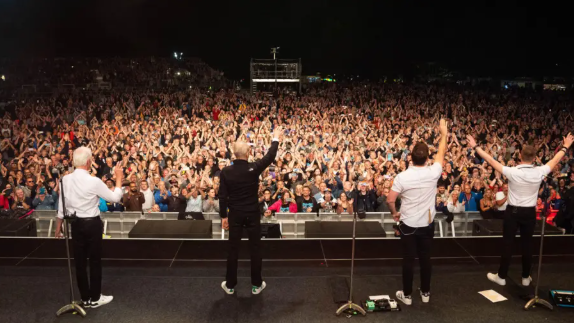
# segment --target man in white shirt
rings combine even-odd
[[[77,218],[72,223],[74,258],[75,262],[77,283],[84,307],[95,308],[110,303],[114,297],[101,295],[101,280],[102,276],[101,259],[103,224],[100,218],[99,202],[100,197],[107,201],[117,203],[121,201],[123,194],[121,187],[123,176],[123,169],[117,165],[114,171],[116,178],[116,187],[112,192],[98,177],[92,177],[89,172],[92,161],[92,151],[86,147],[80,147],[73,152],[73,161],[75,168],[74,172],[63,177],[60,197],[58,205],[58,219],[55,235],[57,239],[62,237],[61,231],[64,215],[62,196],[65,197],[66,214],[76,214]],[[89,257],[90,278],[88,281],[87,268],[87,261]]]
[[[509,185],[508,194],[508,203],[504,217],[502,254],[498,274],[488,273],[487,278],[493,282],[505,286],[512,253],[512,244],[518,228],[520,228],[522,251],[522,286],[529,286],[532,280],[530,276],[532,257],[531,242],[536,222],[536,206],[540,184],[565,155],[574,140],[573,136],[569,132],[563,141],[563,146],[549,162],[545,165],[538,167],[532,165],[536,157],[537,152],[535,147],[525,145],[520,152],[520,164],[515,167],[504,166],[478,146],[473,136],[467,136],[467,141],[471,148],[476,149],[476,153],[492,166],[495,170],[507,177]]]
[[[414,259],[418,256],[420,264],[421,276],[421,298],[424,304],[430,302],[431,264],[430,257],[431,245],[434,234],[434,219],[436,212],[435,207],[437,187],[437,182],[441,175],[446,147],[448,129],[445,120],[441,118],[439,128],[441,136],[438,150],[432,166],[426,166],[429,155],[429,147],[423,142],[419,142],[414,146],[411,156],[413,166],[396,176],[390,192],[387,197],[387,203],[395,221],[400,221],[399,226],[400,235],[403,247],[403,290],[396,292],[397,298],[407,305],[412,305],[412,299]],[[399,194],[401,198],[401,213],[397,212],[395,203]]]
[[[508,203],[508,183],[507,185],[506,183],[502,185],[502,191],[497,192],[495,196],[496,202],[498,207],[496,213],[497,218],[502,219],[507,207]]]

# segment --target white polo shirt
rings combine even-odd
[[[437,190],[437,184],[442,172],[442,165],[439,163],[435,163],[431,166],[420,167],[412,166],[405,171],[397,175],[393,183],[392,190],[400,194],[401,198],[400,220],[410,227],[424,227],[429,226],[429,210],[431,215],[431,222],[433,221],[436,213],[435,206]]]
[[[505,196],[504,192],[500,191],[501,192],[497,192],[495,196],[496,201],[500,201],[504,199],[505,197]],[[507,199],[504,204],[503,204],[496,209],[499,211],[505,211],[508,204],[508,199]]]
[[[503,166],[503,175],[507,177],[509,182],[508,205],[520,207],[532,207],[536,206],[540,185],[544,177],[549,174],[551,170],[549,166],[546,165],[537,167],[530,165],[520,165],[515,167]]]

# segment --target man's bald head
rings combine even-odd
[[[236,159],[241,159],[246,160],[248,159],[249,149],[250,148],[248,144],[242,141],[238,141],[234,143],[233,149]]]

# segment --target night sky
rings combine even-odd
[[[174,51],[183,52],[185,56],[198,56],[232,77],[248,77],[249,58],[270,58],[269,48],[280,45],[280,58],[302,58],[305,74],[326,73],[355,73],[373,77],[403,73],[410,74],[418,63],[429,61],[437,61],[451,68],[473,75],[551,75],[572,74],[574,52],[570,11],[558,2],[544,1],[527,5],[525,1],[459,1],[455,2],[431,1],[341,1],[325,0],[249,1],[129,0],[69,1],[47,0],[38,1],[0,0],[0,56],[170,56]]]

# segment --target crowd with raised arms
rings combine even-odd
[[[437,184],[437,207],[453,212],[480,211],[485,218],[495,217],[506,207],[507,187],[505,177],[483,161],[467,144],[466,135],[474,135],[482,148],[504,165],[516,165],[522,147],[529,144],[537,149],[536,164],[545,164],[561,146],[562,136],[573,128],[572,101],[569,92],[538,92],[522,90],[484,90],[477,88],[430,84],[361,83],[357,84],[332,84],[310,87],[299,96],[283,94],[267,95],[260,93],[253,95],[231,89],[212,91],[198,87],[183,91],[169,90],[147,90],[62,93],[49,97],[13,101],[3,107],[0,148],[2,152],[2,207],[7,208],[56,208],[58,187],[57,178],[72,171],[72,150],[81,146],[89,147],[93,154],[92,174],[101,178],[113,189],[115,177],[113,170],[118,163],[125,168],[126,197],[122,203],[101,203],[102,212],[128,210],[184,212],[218,212],[219,171],[234,161],[233,143],[240,139],[253,146],[251,160],[261,158],[269,146],[273,129],[279,125],[284,129],[276,162],[262,174],[260,181],[261,215],[270,216],[275,212],[333,212],[340,213],[388,211],[386,200],[395,176],[409,167],[411,149],[417,141],[424,141],[429,145],[431,159],[437,148],[439,118],[446,118],[449,124],[448,145],[442,175]],[[542,183],[539,201],[549,203],[552,209],[559,209],[567,190],[574,184],[573,155],[571,150]]]

